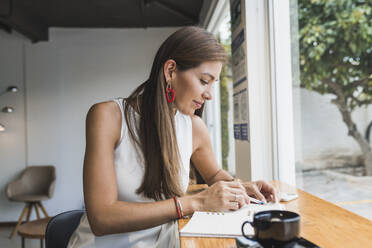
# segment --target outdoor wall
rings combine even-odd
[[[148,29],[50,29],[50,41],[31,44],[24,38],[0,32],[0,85],[2,89],[9,84],[20,83],[21,90],[16,99],[10,99],[17,108],[17,112],[12,115],[16,120],[17,124],[8,132],[0,134],[0,161],[2,161],[0,169],[0,185],[1,189],[0,200],[0,222],[9,221],[16,221],[20,214],[23,203],[8,202],[3,192],[4,185],[28,165],[42,165],[51,164],[56,166],[57,172],[57,181],[54,196],[51,200],[43,202],[50,216],[71,209],[79,209],[83,207],[82,177],[82,169],[85,144],[85,117],[90,106],[95,103],[108,100],[115,97],[126,96],[138,85],[147,79],[155,52],[168,35],[176,30],[175,28],[150,28]],[[17,70],[10,76],[4,76],[3,71],[10,71]],[[6,98],[2,97],[0,101],[2,108]],[[8,149],[10,139],[14,144]],[[25,91],[22,91],[22,84],[26,85]],[[24,59],[22,55],[22,46],[24,46]],[[3,119],[3,113],[0,117],[0,124]],[[24,80],[22,71],[26,72]],[[26,111],[24,116],[23,105]]]
[[[342,166],[344,164],[358,164],[358,158],[361,153],[359,146],[353,138],[347,135],[348,131],[339,111],[335,105],[329,101],[335,96],[329,95],[323,95],[304,89],[297,89],[294,89],[294,103],[295,113],[300,113],[301,117],[301,121],[294,124],[297,128],[300,124],[299,133],[297,130],[296,135],[301,135],[300,139],[296,139],[296,160],[298,169],[310,169],[332,167]],[[372,119],[372,108],[358,108],[352,115],[352,117],[363,137],[368,124]]]

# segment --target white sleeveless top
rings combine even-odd
[[[144,160],[141,152],[137,152],[131,140],[124,115],[123,99],[119,98],[114,100],[120,108],[122,116],[121,135],[120,141],[114,152],[114,163],[116,174],[119,201],[134,202],[152,202],[155,200],[137,194],[136,191],[140,186],[144,175]],[[160,231],[166,228],[167,223],[159,226],[139,231],[101,236],[95,236],[91,231],[86,214],[84,214],[81,219],[80,224],[71,237],[67,248],[75,248],[96,247],[94,248],[107,247],[114,248],[118,247],[122,248],[137,247],[154,247],[159,237]],[[192,151],[192,126],[191,117],[183,114],[177,111],[175,118],[175,122],[176,134],[181,161],[181,187],[185,193],[189,182],[189,168]],[[139,118],[138,113],[135,117]]]

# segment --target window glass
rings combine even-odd
[[[297,186],[310,193],[372,220],[372,153],[371,148],[372,104],[372,2],[360,0],[342,0],[338,1],[316,0],[291,0],[292,65],[293,77],[293,92],[296,159],[296,176]]]

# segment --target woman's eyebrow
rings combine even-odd
[[[207,72],[201,74],[205,75],[209,75],[207,76],[211,77],[212,81],[213,79],[214,81],[215,77],[209,73],[205,73]]]

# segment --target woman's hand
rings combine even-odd
[[[270,184],[264,181],[260,180],[261,181],[250,182],[246,182],[242,183],[248,195],[253,197],[266,203],[271,201],[275,202],[279,201],[278,193],[276,189]]]
[[[209,187],[205,190],[195,195],[196,199],[198,199],[199,205],[196,210],[203,211],[221,211],[236,210],[240,208],[244,205],[249,203],[249,198],[244,187],[238,182],[232,182],[220,181],[215,183]]]

